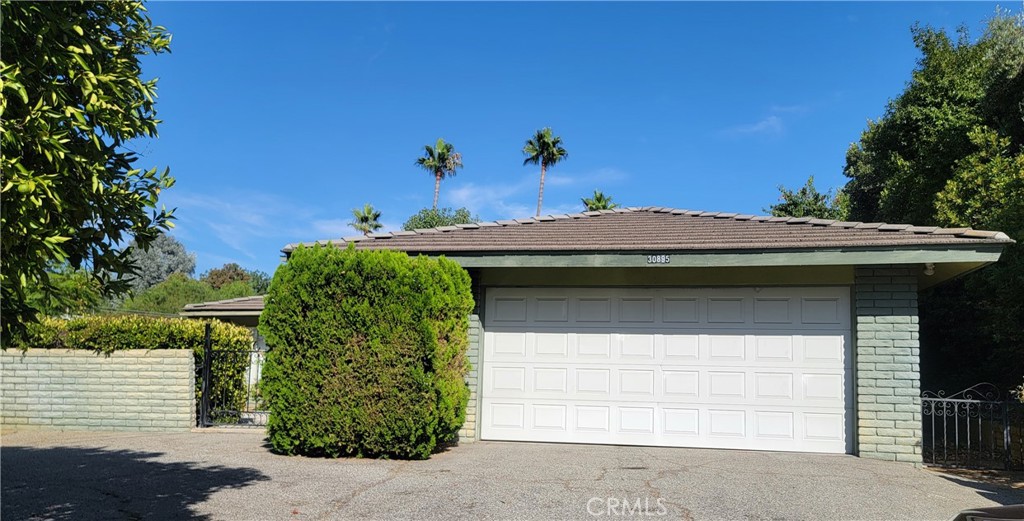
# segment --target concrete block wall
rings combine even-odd
[[[187,431],[195,426],[195,381],[194,358],[192,350],[125,350],[106,355],[88,351],[36,349],[24,351],[9,349],[0,352],[0,426],[18,429],[148,431]]]
[[[467,405],[466,420],[459,432],[460,441],[475,440],[477,436],[478,388],[483,336],[483,331],[479,315],[474,314],[470,316],[469,335],[469,345],[467,354],[471,369],[467,376],[467,384],[470,390],[470,397]]]
[[[916,273],[923,268],[918,265],[880,265],[856,268],[854,281],[857,418],[857,450],[861,457],[917,463],[922,462],[921,449],[922,430],[919,373],[919,330],[917,300],[918,290]]]

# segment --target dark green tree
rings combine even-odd
[[[249,277],[249,283],[254,291],[258,295],[262,295],[267,293],[272,279],[270,275],[260,270],[246,270],[246,273]]]
[[[3,240],[0,286],[2,290],[2,336],[22,333],[26,324],[35,320],[39,310],[26,299],[29,288],[49,296],[59,291],[50,277],[49,266],[68,264],[73,269],[86,268],[108,295],[124,294],[137,267],[119,246],[132,240],[142,248],[171,226],[172,212],[157,208],[158,195],[174,183],[168,172],[136,167],[137,155],[126,146],[127,142],[157,136],[156,79],[142,80],[141,56],[167,52],[171,38],[164,28],[153,24],[141,2],[121,0],[102,2],[17,2],[2,0],[3,29],[0,33],[0,76],[3,82],[0,103],[2,158],[0,162],[0,190],[3,200],[0,212]]]
[[[196,262],[195,254],[188,252],[182,243],[169,234],[163,233],[145,247],[139,247],[138,243],[134,241],[129,245],[130,258],[137,268],[136,272],[131,281],[131,287],[134,292],[140,292],[166,280],[172,273],[180,273],[190,276],[194,275]]]
[[[782,185],[778,187],[780,193],[779,202],[766,209],[771,215],[781,217],[812,217],[826,219],[844,220],[848,217],[849,207],[849,199],[842,190],[833,195],[831,191],[821,194],[814,185],[814,177],[810,176],[804,186],[795,190],[789,189]]]
[[[479,217],[474,215],[467,209],[463,207],[455,210],[451,208],[442,208],[438,209],[424,208],[409,218],[403,225],[403,230],[410,231],[417,229],[421,229],[472,223],[480,221]]]
[[[927,27],[914,27],[912,33],[921,56],[906,89],[888,104],[883,118],[872,122],[848,152],[845,173],[851,178],[845,189],[850,197],[851,219],[1003,230],[1019,243],[1007,247],[999,263],[922,293],[920,301],[923,387],[952,389],[986,380],[1006,388],[1019,383],[1020,374],[1006,369],[1024,367],[1024,252],[1021,247],[1024,187],[1024,17],[1000,11],[988,22],[985,32],[974,41],[963,27],[955,36]]]
[[[554,136],[551,128],[547,127],[537,131],[534,136],[527,140],[522,150],[525,156],[524,164],[539,164],[541,168],[538,198],[537,216],[541,215],[546,170],[568,158],[568,153],[562,145],[562,139],[558,136]]]
[[[248,283],[250,279],[249,273],[236,263],[225,263],[222,267],[211,269],[206,272],[201,276],[200,280],[208,284],[215,289],[219,289],[228,284],[239,281]]]

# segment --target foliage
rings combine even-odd
[[[383,227],[379,220],[381,216],[381,212],[376,210],[371,204],[367,203],[363,208],[352,209],[353,219],[348,225],[366,235],[376,231]]]
[[[773,216],[784,217],[812,217],[824,219],[847,220],[849,210],[849,199],[841,189],[834,196],[831,191],[823,194],[818,191],[814,185],[814,177],[810,176],[804,186],[796,190],[792,190],[780,185],[778,188],[780,192],[779,202],[767,209]]]
[[[450,226],[458,224],[465,224],[479,222],[481,218],[472,214],[468,209],[463,207],[455,210],[446,207],[440,209],[426,208],[422,209],[407,220],[403,225],[403,230],[410,231],[417,229],[433,228],[441,226]]]
[[[44,316],[52,316],[79,315],[94,311],[99,307],[103,300],[99,283],[95,278],[83,270],[75,270],[65,265],[55,270],[49,275],[52,291],[44,291],[31,287],[27,294],[27,300],[30,306],[37,310]]]
[[[181,349],[193,351],[197,367],[201,366],[205,357],[204,348],[205,324],[211,324],[211,344],[214,351],[248,352],[252,347],[252,334],[247,328],[219,321],[205,321],[175,318],[160,318],[126,314],[122,315],[88,315],[68,320],[46,317],[27,326],[27,334],[14,340],[14,347],[22,349],[78,349],[105,353],[133,349]],[[245,400],[247,357],[244,364],[220,364],[211,394],[223,398],[227,403],[240,404]],[[201,396],[201,379],[196,380],[197,404]]]
[[[444,178],[455,176],[457,170],[463,166],[461,153],[456,152],[453,145],[439,138],[434,146],[424,145],[424,155],[416,160],[416,164],[434,176],[435,184],[432,208],[436,209],[438,200],[440,183]]]
[[[527,140],[522,151],[527,156],[524,160],[524,165],[532,164],[541,166],[540,185],[538,195],[537,217],[541,215],[546,170],[568,157],[568,153],[562,145],[562,139],[558,136],[554,136],[551,128],[547,127],[537,131],[534,136]]]
[[[1005,388],[1015,385],[1005,368],[1024,366],[1024,257],[1021,202],[1024,143],[1024,17],[998,10],[979,39],[972,42],[965,28],[954,38],[942,31],[918,27],[913,28],[914,41],[922,55],[906,89],[888,104],[884,117],[871,123],[847,154],[846,175],[851,178],[845,189],[849,195],[851,220],[903,222],[924,225],[965,226],[1004,231],[1019,243],[1007,247],[999,263],[923,292],[920,301],[922,356],[922,385],[927,388],[960,388],[985,380]]]
[[[276,272],[259,325],[269,348],[260,388],[271,409],[267,435],[274,449],[284,453],[337,457],[346,455],[427,458],[440,442],[454,439],[464,420],[469,391],[464,380],[467,373],[468,320],[473,304],[468,273],[448,259],[412,258],[401,252],[314,247],[297,249]]]
[[[260,270],[246,270],[246,272],[249,277],[249,283],[256,295],[264,295],[268,291],[271,281],[271,277],[267,273]]]
[[[129,141],[156,136],[158,122],[155,110],[156,79],[143,80],[140,57],[169,51],[170,36],[163,27],[153,25],[141,2],[122,0],[103,2],[16,2],[4,0],[0,50],[2,158],[0,162],[0,191],[4,200],[0,210],[3,234],[1,277],[3,338],[9,340],[37,317],[38,310],[27,301],[26,289],[33,288],[46,294],[57,292],[47,271],[52,265],[68,263],[72,268],[88,267],[109,295],[123,294],[129,289],[125,276],[135,272],[134,262],[117,246],[132,239],[144,247],[171,225],[172,212],[156,208],[159,193],[174,184],[167,170],[139,170],[135,165],[138,155],[126,146]]]
[[[220,289],[224,286],[234,282],[247,282],[251,279],[249,273],[242,268],[236,263],[226,263],[220,268],[216,268],[206,271],[199,279],[208,284],[215,289]]]
[[[161,233],[149,244],[142,247],[133,240],[129,248],[131,261],[137,266],[137,271],[131,282],[132,291],[137,293],[166,280],[172,273],[180,273],[191,277],[195,271],[196,261],[195,254],[188,252],[183,245],[174,237],[165,233]]]
[[[604,194],[600,190],[595,190],[593,196],[590,198],[581,198],[582,203],[587,211],[610,210],[618,207],[619,205],[613,202],[611,197]]]
[[[123,310],[155,313],[176,314],[180,312],[185,305],[204,302],[251,296],[255,293],[247,281],[237,281],[226,284],[219,289],[213,287],[205,282],[191,278],[179,273],[174,273],[167,280],[127,300],[122,306]]]

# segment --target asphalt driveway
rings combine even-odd
[[[1024,490],[972,481],[909,466],[845,456],[686,449],[485,442],[465,443],[422,462],[355,459],[326,460],[274,455],[266,449],[261,432],[237,431],[170,434],[19,432],[3,434],[0,456],[0,506],[3,519],[406,519],[842,519],[948,519],[964,508],[1024,502]]]

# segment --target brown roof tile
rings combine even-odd
[[[643,207],[499,221],[421,230],[352,237],[330,243],[341,246],[354,241],[358,249],[391,249],[421,253],[520,252],[559,252],[574,251],[605,252],[650,250],[681,251],[807,249],[825,248],[1003,244],[1014,242],[1003,233],[963,229],[948,229],[895,224],[847,222],[809,218],[771,217],[682,210],[659,207]],[[282,251],[291,252],[299,244],[289,244]]]

